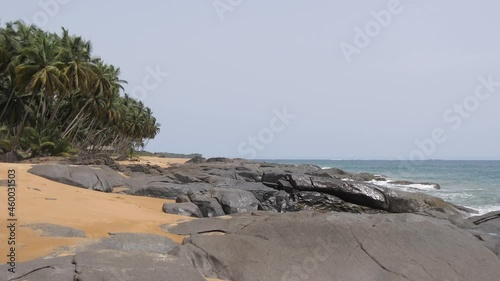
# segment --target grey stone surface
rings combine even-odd
[[[173,214],[192,217],[200,218],[204,217],[198,206],[193,203],[189,202],[185,202],[183,203],[165,203],[162,208],[163,212],[171,214]]]
[[[467,220],[472,223],[477,227],[471,228],[470,232],[484,244],[488,248],[494,252],[500,258],[500,211],[496,211],[480,216],[471,217]]]
[[[52,180],[66,184],[88,189],[106,192],[111,192],[117,181],[117,176],[119,176],[116,172],[108,169],[104,170],[100,167],[82,166],[59,165],[55,164],[40,164],[33,167],[27,172]]]
[[[35,224],[20,225],[23,227],[29,228],[36,231],[42,231],[41,236],[52,237],[79,237],[83,238],[87,236],[83,230],[82,230],[60,225],[45,223],[39,223]]]
[[[170,251],[179,246],[176,242],[164,236],[152,234],[134,233],[110,233],[109,237],[100,239],[91,244],[85,245],[78,249],[77,251],[113,250],[132,252],[150,252],[162,254],[166,254]]]
[[[370,281],[414,280],[423,281],[440,281],[444,280],[465,281],[475,280],[488,281],[497,281],[500,274],[500,260],[476,238],[446,221],[412,214],[359,215],[346,213],[322,214],[311,212],[301,212],[281,214],[258,212],[256,216],[249,213],[237,215],[230,219],[213,218],[184,223],[169,229],[173,233],[204,233],[218,229],[224,230],[225,235],[194,235],[184,241],[184,245],[170,252],[185,258],[208,277],[239,281],[280,281],[284,280],[347,281],[357,280]]]
[[[164,255],[156,253],[139,252],[129,252],[110,250],[98,250],[94,251],[80,252],[73,256],[69,256],[60,258],[44,259],[40,259],[25,263],[21,263],[17,265],[18,271],[16,274],[9,274],[5,265],[0,266],[0,277],[7,277],[1,280],[24,281],[140,281],[144,280],[153,281],[179,281],[183,280],[196,281],[205,281],[202,275],[189,265],[185,260],[169,255]]]

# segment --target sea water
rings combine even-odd
[[[447,161],[443,160],[411,161],[359,160],[263,160],[267,162],[290,164],[307,164],[314,165],[324,168],[338,168],[350,172],[358,173],[363,172],[384,176],[387,180],[374,182],[376,184],[412,192],[423,192],[443,199],[450,202],[477,210],[481,214],[493,211],[500,211],[500,161]],[[390,184],[394,180],[406,180],[421,183],[437,183],[442,187],[438,190],[428,185],[413,184],[409,185],[401,185]]]

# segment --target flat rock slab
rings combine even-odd
[[[179,246],[176,242],[164,236],[152,234],[132,233],[111,233],[109,237],[100,239],[92,244],[83,246],[83,250],[87,251],[96,250],[116,250],[130,252],[149,252],[153,253],[166,254],[173,249]]]
[[[184,280],[195,281],[205,281],[205,278],[193,268],[184,260],[168,255],[163,255],[156,253],[113,251],[115,250],[98,250],[94,251],[80,252],[73,256],[62,257],[50,259],[40,259],[29,262],[17,264],[17,270],[16,274],[10,274],[7,270],[7,265],[0,266],[0,276],[1,280],[46,281],[135,281],[180,281]]]
[[[33,224],[21,225],[21,227],[25,227],[37,231],[42,231],[41,236],[48,237],[67,237],[69,238],[74,237],[78,237],[85,238],[86,236],[85,232],[82,230],[60,225],[45,223],[39,223],[37,224]]]
[[[344,281],[361,280],[365,281],[396,280],[440,281],[445,280],[468,281],[472,280],[497,281],[500,275],[500,260],[476,238],[446,221],[412,214],[361,215],[344,213],[322,214],[311,212],[303,212],[280,214],[258,212],[255,216],[249,213],[228,218],[214,218],[187,222],[168,229],[175,233],[197,233],[201,234],[218,229],[224,230],[225,235],[195,235],[184,240],[184,244],[171,252],[185,258],[208,277],[239,281],[277,281],[287,280]]]
[[[84,166],[56,165],[55,164],[34,165],[28,172],[54,181],[87,189],[108,192],[112,192],[113,187],[119,185],[119,179],[116,177],[122,177],[116,172],[107,168]]]

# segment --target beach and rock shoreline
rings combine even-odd
[[[375,183],[386,179],[370,174],[356,174],[336,169],[324,169],[311,165],[290,165],[255,162],[241,159],[212,158],[206,159],[199,157],[189,161],[151,158],[138,162],[116,162],[105,157],[98,158],[32,162],[24,164],[0,164],[3,173],[8,167],[15,167],[21,173],[19,197],[40,207],[25,207],[23,232],[34,241],[52,241],[53,245],[37,252],[35,244],[27,240],[25,247],[34,253],[18,264],[19,274],[7,276],[13,280],[73,280],[139,280],[140,275],[148,274],[150,280],[204,280],[209,277],[224,280],[419,280],[497,280],[500,275],[500,213],[492,213],[479,217],[474,216],[474,211],[425,194],[393,190]],[[69,212],[54,214],[42,208],[52,208],[56,212]],[[438,183],[420,183],[439,188]],[[2,265],[0,275],[8,273]]]

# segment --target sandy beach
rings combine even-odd
[[[6,179],[9,169],[16,169],[17,193],[17,205],[16,214],[18,219],[17,226],[39,223],[48,223],[66,226],[84,230],[87,238],[68,238],[44,237],[38,232],[25,227],[18,227],[16,235],[17,245],[17,257],[19,262],[27,261],[53,254],[64,255],[66,250],[83,243],[88,243],[93,239],[107,237],[109,232],[131,232],[157,234],[169,237],[180,244],[184,238],[180,236],[167,233],[160,229],[159,225],[167,223],[177,223],[183,221],[190,220],[190,218],[162,213],[162,205],[168,200],[93,191],[75,187],[59,183],[33,175],[27,172],[32,164],[8,164],[0,163],[0,179]],[[134,163],[149,163],[165,167],[173,163],[183,163],[187,159],[146,158]],[[4,191],[0,193],[1,206],[6,206],[7,200],[7,194],[4,183],[2,187]],[[7,223],[7,212],[6,207],[0,213],[0,219],[3,225]],[[7,235],[5,231],[0,231],[0,241],[7,241]],[[6,263],[6,256],[1,254],[0,263]]]

